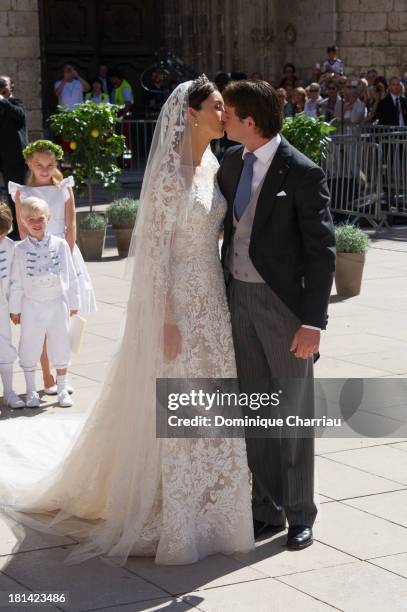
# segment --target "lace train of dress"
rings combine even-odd
[[[122,339],[114,358],[100,397],[84,416],[45,415],[34,418],[16,418],[0,424],[0,502],[17,520],[47,532],[71,535],[84,541],[68,556],[68,562],[77,562],[98,554],[124,561],[128,555],[155,556],[156,563],[175,564],[190,563],[216,552],[249,551],[254,545],[247,459],[244,439],[156,439],[154,405],[155,380],[143,380],[143,372],[134,361],[138,335],[133,332],[138,323],[129,315]],[[193,204],[188,222],[176,231],[172,248],[171,272],[172,304],[182,339],[182,352],[164,370],[162,377],[223,378],[236,376],[231,328],[218,249],[218,238],[226,206],[214,179],[218,163],[209,152],[204,164],[195,171]],[[144,330],[144,337],[153,336],[155,329]],[[147,350],[145,360],[151,359]]]

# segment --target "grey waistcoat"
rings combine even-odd
[[[265,282],[255,268],[249,256],[249,248],[253,222],[256,210],[259,195],[264,182],[262,180],[252,196],[249,204],[239,222],[234,213],[233,218],[234,233],[231,241],[227,258],[227,268],[234,278],[241,281],[252,283],[263,283]]]

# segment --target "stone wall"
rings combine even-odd
[[[379,73],[389,78],[393,75],[407,71],[407,0],[337,0],[338,17],[337,22],[337,41],[341,49],[341,56],[344,61],[347,73],[359,74],[370,67],[375,67]]]
[[[326,47],[335,43],[336,15],[335,0],[305,0],[301,2],[292,0],[277,0],[275,29],[276,35],[275,43],[277,50],[276,78],[280,76],[282,67],[286,62],[292,62],[296,67],[298,76],[306,80],[311,79],[315,70],[315,65],[322,62],[326,55]]]
[[[41,71],[38,0],[0,0],[0,75],[10,75],[15,84],[15,96],[23,99],[27,112],[27,119],[30,138],[36,138],[42,135]]]
[[[165,44],[199,72],[203,71],[213,75],[222,70],[235,71],[244,71],[250,74],[255,71],[260,71],[268,78],[272,75],[275,51],[273,27],[275,23],[274,9],[277,3],[263,0],[195,0],[163,0],[164,21],[163,32]]]
[[[267,79],[279,80],[283,63],[290,61],[296,65],[298,75],[307,80],[311,77],[317,63],[321,63],[326,55],[326,47],[335,43],[340,46],[340,55],[344,62],[346,74],[358,74],[373,66],[387,77],[407,71],[407,0],[301,0],[225,0],[221,3],[217,0],[163,0],[164,34],[167,45],[198,70],[213,74],[222,69],[248,72],[261,71]]]

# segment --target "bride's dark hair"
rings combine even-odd
[[[217,91],[216,84],[212,83],[204,74],[194,80],[188,91],[189,98],[188,99],[188,105],[195,110],[201,110],[202,104],[213,92]]]

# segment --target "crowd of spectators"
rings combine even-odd
[[[358,76],[344,74],[344,65],[339,56],[339,48],[331,45],[327,50],[327,57],[322,63],[315,66],[312,82],[307,85],[297,77],[295,66],[289,62],[284,66],[282,78],[279,83],[271,83],[277,87],[277,92],[282,104],[285,117],[294,116],[300,112],[312,117],[320,117],[341,127],[366,123],[407,126],[407,99],[405,95],[407,83],[407,72],[402,76],[394,75],[389,82],[373,68]]]
[[[407,84],[407,72],[402,77],[396,75],[388,81],[373,68],[362,74],[356,75],[345,75],[344,62],[340,59],[338,47],[334,45],[327,48],[326,58],[314,67],[312,77],[308,83],[298,77],[295,66],[291,63],[285,63],[281,78],[278,82],[270,81],[277,91],[285,117],[292,117],[299,113],[315,118],[321,118],[326,121],[334,123],[340,129],[344,129],[348,126],[366,123],[374,123],[403,126],[407,125],[407,99],[405,95]],[[219,73],[214,79],[221,92],[229,81],[235,78],[233,73]],[[248,76],[252,80],[263,79],[261,73],[256,72]]]
[[[291,63],[286,63],[283,68],[281,79],[277,82],[270,81],[277,91],[285,117],[292,117],[299,113],[315,118],[319,117],[336,124],[340,129],[367,122],[402,126],[407,125],[407,99],[404,94],[407,83],[407,72],[402,77],[396,75],[388,81],[373,68],[362,74],[356,75],[346,75],[343,61],[339,58],[339,48],[334,45],[327,48],[326,56],[321,63],[314,66],[311,82],[307,83],[298,76],[295,66]],[[96,103],[109,102],[124,105],[124,115],[134,110],[134,94],[130,83],[119,70],[109,69],[107,65],[101,64],[94,79],[89,82],[82,77],[71,63],[64,66],[63,78],[55,83],[54,89],[60,107],[71,108],[75,104],[84,100],[91,100]],[[149,75],[143,102],[138,107],[143,106],[145,117],[158,117],[159,110],[167,97],[178,83],[174,78],[166,83],[160,71],[153,69]],[[221,92],[229,81],[245,78],[261,80],[265,77],[259,72],[255,72],[250,75],[240,72],[219,72],[213,80]]]

